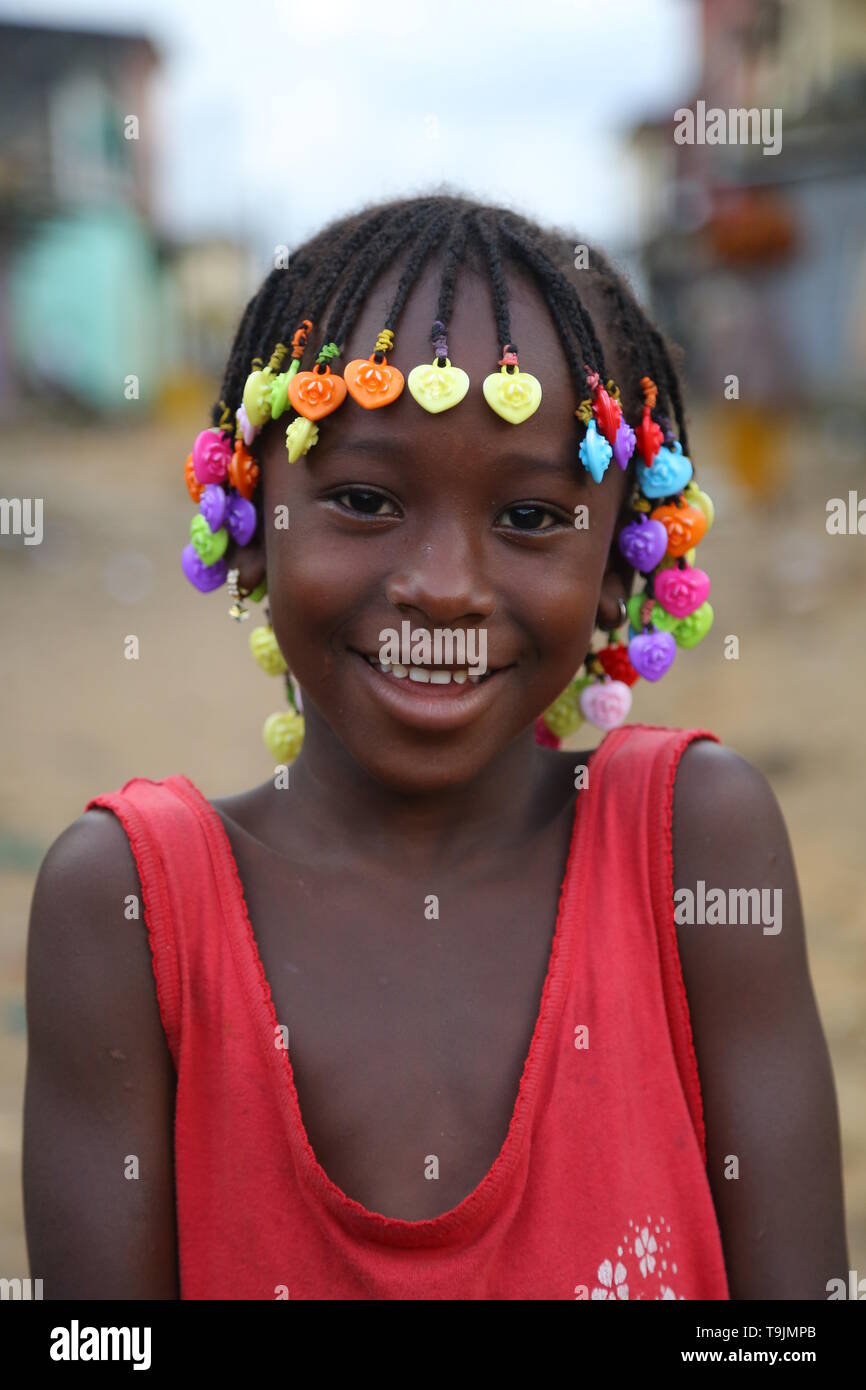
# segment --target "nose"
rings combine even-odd
[[[482,557],[461,526],[454,524],[445,531],[438,531],[436,538],[424,541],[389,577],[386,584],[386,596],[396,607],[417,609],[434,625],[446,625],[457,621],[476,622],[488,618],[495,609],[495,594],[483,571]]]

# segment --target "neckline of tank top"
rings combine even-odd
[[[571,833],[546,972],[533,1031],[506,1135],[494,1161],[479,1183],[455,1206],[431,1218],[416,1220],[387,1216],[366,1207],[333,1182],[319,1162],[310,1143],[301,1111],[288,1049],[273,1045],[279,1027],[270,986],[261,958],[235,856],[220,815],[191,780],[181,775],[176,780],[191,790],[205,818],[217,868],[221,871],[223,896],[227,926],[237,929],[231,943],[252,1009],[266,1025],[261,1031],[265,1063],[270,1069],[291,1150],[306,1181],[344,1228],[358,1237],[403,1247],[439,1247],[476,1239],[518,1163],[531,1125],[538,1084],[570,981],[569,968],[578,913],[573,910],[577,892],[584,890],[587,875],[578,867],[586,852],[586,826],[601,789],[599,773],[633,725],[609,731],[583,764],[593,768],[594,778],[576,795]]]

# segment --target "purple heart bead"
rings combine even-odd
[[[227,580],[227,563],[224,557],[220,557],[213,565],[205,566],[191,543],[183,549],[181,558],[183,572],[188,581],[201,592],[209,592],[219,587]]]
[[[246,546],[255,532],[257,516],[254,504],[241,496],[238,492],[232,490],[228,496],[226,520],[226,525],[232,538],[239,546]]]
[[[665,554],[668,546],[668,534],[664,524],[641,515],[640,519],[625,526],[619,534],[618,542],[621,553],[630,565],[639,572],[645,574],[654,570]]]
[[[651,630],[634,636],[630,641],[628,647],[629,659],[641,677],[649,681],[657,681],[666,673],[672,664],[676,654],[676,642],[671,632]]]
[[[636,441],[634,432],[623,416],[619,424],[613,447],[613,456],[615,461],[622,470],[626,469],[634,451]]]
[[[216,533],[224,524],[228,501],[227,495],[223,487],[217,484],[207,484],[204,489],[199,505],[199,510],[206,520],[211,531]]]

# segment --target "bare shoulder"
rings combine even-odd
[[[49,991],[55,982],[63,987],[63,998],[68,1000],[68,967],[74,964],[78,978],[87,983],[99,982],[99,998],[104,1008],[114,997],[135,1008],[135,1002],[126,991],[130,971],[141,975],[143,966],[151,973],[139,877],[131,848],[121,822],[108,810],[94,808],[84,813],[55,839],[41,864],[33,894],[28,945],[28,971],[34,985]]]
[[[738,753],[721,744],[704,739],[690,743],[681,757],[675,785],[674,824],[675,845],[681,857],[714,843],[721,858],[731,854],[738,857],[746,840],[753,840],[756,831],[768,855],[787,847],[787,834],[778,802],[767,780],[761,772]]]
[[[810,976],[800,895],[788,832],[777,799],[763,774],[732,750],[706,740],[691,743],[681,758],[675,783],[673,825],[675,922],[704,1104],[708,1173],[720,1226],[732,1298],[826,1298],[827,1280],[847,1274],[838,1119],[832,1071]]]
[[[60,834],[47,851],[38,873],[34,901],[40,901],[60,888],[88,902],[110,894],[117,881],[128,882],[131,874],[138,882],[134,858],[125,831],[116,816],[106,809],[94,808],[83,813]]]
[[[23,1177],[28,1245],[34,1275],[45,1279],[45,1297],[173,1297],[174,1277],[172,1130],[174,1071],[158,1009],[138,873],[123,826],[108,810],[87,811],[56,839],[41,865],[33,896],[27,954],[28,1065],[25,1096]],[[136,1158],[143,1180],[130,1179],[127,1157]]]

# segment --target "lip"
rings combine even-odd
[[[348,649],[362,669],[361,674],[373,696],[391,715],[410,727],[427,731],[447,731],[463,727],[481,716],[497,698],[502,678],[511,667],[496,668],[485,680],[478,683],[436,685],[411,681],[407,678],[398,680],[375,669],[363,655],[353,649]]]

